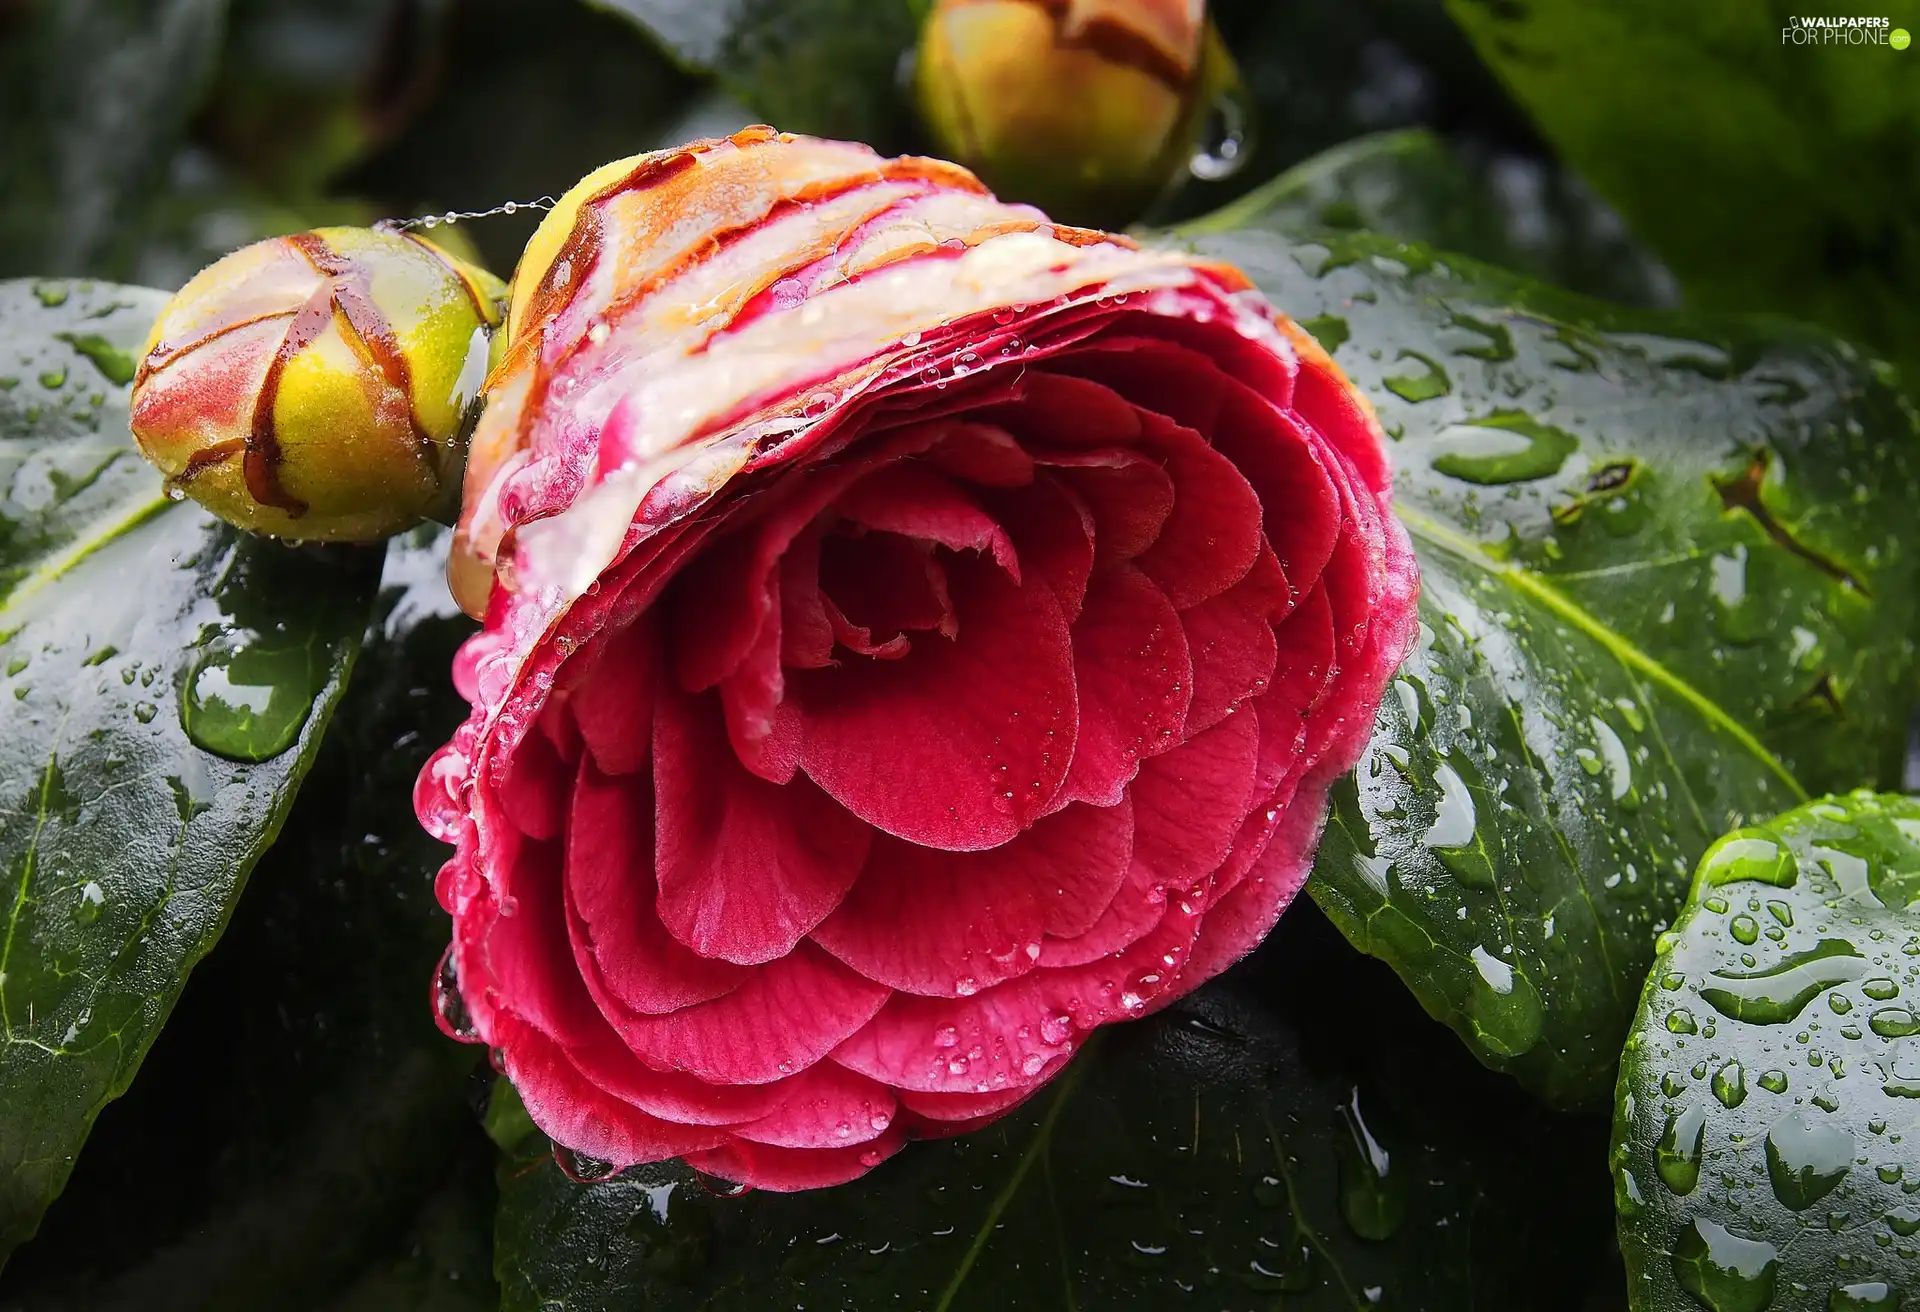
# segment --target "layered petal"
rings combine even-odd
[[[1253,949],[1304,883],[1332,781],[1359,753],[1385,682],[1412,638],[1416,573],[1390,509],[1385,446],[1370,408],[1308,336],[1262,306],[1239,273],[998,203],[951,166],[756,130],[607,166],[555,208],[528,249],[474,450],[452,574],[485,625],[455,667],[473,715],[421,776],[415,802],[428,828],[456,846],[436,886],[455,923],[451,962],[474,1026],[557,1143],[620,1164],[677,1155],[722,1178],[780,1191],[854,1179],[914,1138],[962,1133],[1008,1111],[1060,1073],[1093,1029],[1151,1012]]]

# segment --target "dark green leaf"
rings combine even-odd
[[[1241,265],[1288,314],[1341,321],[1350,335],[1335,357],[1378,405],[1397,468],[1397,502],[1423,566],[1422,641],[1388,695],[1356,784],[1342,785],[1313,885],[1315,897],[1358,946],[1391,962],[1430,1011],[1455,1028],[1480,1057],[1561,1103],[1603,1098],[1657,934],[1678,910],[1687,872],[1712,838],[1747,817],[1774,813],[1817,790],[1899,778],[1910,689],[1920,563],[1911,532],[1920,491],[1920,416],[1846,345],[1809,331],[1615,310],[1412,247],[1352,235],[1296,249],[1268,236],[1205,237],[1202,249]]]
[[[381,615],[285,830],[256,870],[226,935],[194,976],[129,1095],[104,1112],[67,1190],[11,1267],[0,1308],[53,1312],[253,1312],[257,1309],[481,1308],[498,1302],[487,1268],[492,1205],[491,1156],[467,1100],[477,1052],[440,1035],[430,1015],[427,987],[449,931],[431,884],[446,849],[422,832],[409,805],[414,774],[466,711],[446,677],[451,654],[473,625],[454,613],[443,580],[444,555],[425,533],[390,546]]]
[[[491,1271],[493,1221],[497,1193],[492,1180],[493,1146],[469,1126],[469,1138],[436,1191],[426,1200],[385,1261],[368,1269],[324,1308],[324,1312],[492,1312],[499,1307],[499,1292]]]
[[[132,448],[114,352],[136,353],[163,296],[149,290],[101,285],[0,283],[0,791],[0,1137],[0,1254],[32,1233],[42,1209],[61,1188],[97,1112],[127,1087],[193,965],[218,938],[250,867],[278,831],[358,650],[379,570],[377,552],[300,550],[235,534],[190,505],[168,502],[156,475]]]
[[[901,87],[900,68],[917,43],[921,21],[932,0],[591,0],[598,6],[624,15],[646,28],[684,67],[713,73],[721,85],[758,115],[785,130],[865,141],[884,151],[898,149],[911,134],[912,108]]]
[[[1920,801],[1865,792],[1805,805],[1762,826],[1730,833],[1701,860],[1689,901],[1647,979],[1621,1068],[1613,1152],[1619,1231],[1636,1312],[1757,1312],[1768,1305],[1850,1312],[1911,1306],[1920,1285],[1920,1029],[1915,991],[1920,987]]]
[[[1835,328],[1908,362],[1920,360],[1920,236],[1911,219],[1920,206],[1920,52],[1896,50],[1876,28],[1873,42],[1795,44],[1791,28],[1802,14],[1849,12],[1776,0],[1727,8],[1639,0],[1598,3],[1449,0],[1448,9],[1570,163],[1588,177],[1679,275],[1692,303],[1711,309],[1789,312]],[[1862,11],[1920,33],[1920,3],[1897,0]]]
[[[0,277],[35,272],[88,273],[121,271],[128,261],[127,230],[155,190],[194,111],[216,57],[227,0],[57,0],[0,7],[0,148]]]
[[[509,1312],[805,1308],[962,1310],[1215,1308],[1223,1312],[1579,1306],[1578,1294],[1605,1286],[1604,1187],[1595,1125],[1555,1120],[1473,1065],[1367,964],[1352,956],[1310,908],[1301,908],[1253,963],[1154,1020],[1112,1031],[1026,1107],[991,1127],[951,1140],[913,1145],[858,1184],[801,1195],[720,1196],[678,1163],[634,1169],[605,1184],[570,1182],[504,1082],[497,1086],[490,1129],[507,1144],[495,1262]]]
[[[1617,219],[1565,174],[1511,155],[1469,153],[1426,129],[1407,129],[1357,138],[1313,157],[1182,230],[1190,235],[1257,228],[1297,239],[1360,229],[1465,255],[1624,304],[1663,305],[1671,302],[1671,276],[1624,236]]]

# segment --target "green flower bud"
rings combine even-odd
[[[196,276],[163,308],[133,385],[131,423],[142,452],[167,476],[171,494],[190,496],[221,518],[242,528],[290,538],[370,542],[456,510],[467,430],[487,369],[491,330],[499,323],[506,290],[496,278],[409,234],[375,229],[328,228],[260,242],[230,254]]]
[[[1238,83],[1238,73],[1201,0],[937,0],[922,30],[915,73],[918,106],[942,153],[973,169],[1002,199],[1033,203],[1062,221],[1111,226],[1130,222],[1188,166],[1216,101]]]

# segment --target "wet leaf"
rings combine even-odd
[[[445,850],[421,830],[410,809],[411,781],[427,755],[461,718],[465,705],[445,679],[452,652],[473,626],[455,612],[444,585],[444,553],[425,529],[390,544],[379,614],[330,731],[283,831],[257,869],[224,937],[194,975],[129,1094],[104,1111],[68,1188],[10,1267],[0,1309],[42,1312],[251,1312],[258,1308],[484,1307],[498,1302],[488,1272],[492,1156],[473,1121],[469,1083],[478,1054],[438,1032],[425,999],[448,929],[431,884]]]
[[[1612,1155],[1621,1246],[1628,1263],[1634,1312],[1758,1311],[1764,1307],[1897,1308],[1920,1291],[1920,985],[1920,916],[1912,905],[1920,876],[1920,801],[1863,792],[1801,806],[1765,824],[1729,833],[1700,863],[1688,902],[1647,979],[1621,1068]]]
[[[0,1226],[0,1254],[31,1234],[45,1205],[61,1190],[96,1114],[127,1088],[193,966],[220,935],[250,868],[275,836],[317,746],[365,630],[379,568],[378,553],[300,550],[235,534],[190,505],[170,502],[130,442],[117,353],[136,353],[163,296],[145,289],[59,282],[0,283],[0,907]]]
[[[1724,10],[1657,3],[1563,4],[1449,0],[1448,10],[1563,156],[1587,177],[1680,277],[1691,304],[1707,309],[1788,313],[1832,327],[1911,364],[1920,360],[1920,237],[1910,220],[1920,202],[1920,172],[1903,163],[1920,155],[1920,80],[1914,76],[1915,53],[1890,44],[1892,28],[1920,29],[1920,7],[1908,2],[1868,10],[1886,27],[1796,34],[1805,14],[1847,12],[1775,1]]]
[[[1920,416],[1848,346],[1812,331],[1613,309],[1415,247],[1352,234],[1297,248],[1265,235],[1203,237],[1201,249],[1239,264],[1293,317],[1340,320],[1348,334],[1334,357],[1375,401],[1396,461],[1398,506],[1423,567],[1422,641],[1389,691],[1356,781],[1341,787],[1311,888],[1356,945],[1391,962],[1429,1010],[1455,1028],[1479,1056],[1562,1104],[1602,1099],[1658,934],[1676,914],[1692,864],[1719,833],[1827,789],[1898,781],[1914,662],[1916,568],[1911,508],[1920,497]]]
[[[1597,1126],[1553,1118],[1471,1063],[1377,968],[1353,956],[1311,908],[1302,908],[1250,964],[1153,1020],[1113,1030],[1027,1106],[988,1128],[950,1140],[916,1144],[857,1184],[804,1194],[727,1197],[677,1163],[635,1169],[600,1185],[569,1180],[505,1083],[497,1083],[489,1127],[506,1148],[496,1262],[509,1312],[768,1308],[1053,1310],[1181,1307],[1423,1310],[1578,1306],[1578,1295],[1607,1285],[1604,1181],[1597,1167]],[[1534,1205],[1552,1187],[1556,1208]]]
[[[910,56],[931,0],[591,0],[638,23],[686,68],[712,73],[722,87],[766,121],[785,130],[864,141],[885,152],[903,148],[912,130],[913,112],[899,77],[901,62]]]
[[[1465,150],[1424,127],[1364,135],[1312,156],[1222,208],[1185,226],[1189,235],[1254,228],[1297,239],[1362,230],[1457,253],[1624,304],[1660,306],[1673,303],[1672,277],[1625,234],[1618,219],[1562,169],[1517,156]]]

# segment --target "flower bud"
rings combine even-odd
[[[228,255],[197,275],[168,303],[155,325],[135,381],[130,424],[143,453],[167,476],[170,495],[188,495],[229,523],[263,534],[333,541],[374,541],[455,509],[470,417],[486,375],[490,337],[506,293],[496,278],[407,233],[343,226],[261,241]]]
[[[921,33],[916,72],[918,105],[942,153],[974,169],[1002,198],[1036,204],[1061,220],[1119,225],[1136,218],[1191,160],[1215,99],[1238,79],[1230,55],[1206,15],[1205,0],[937,0]]]

